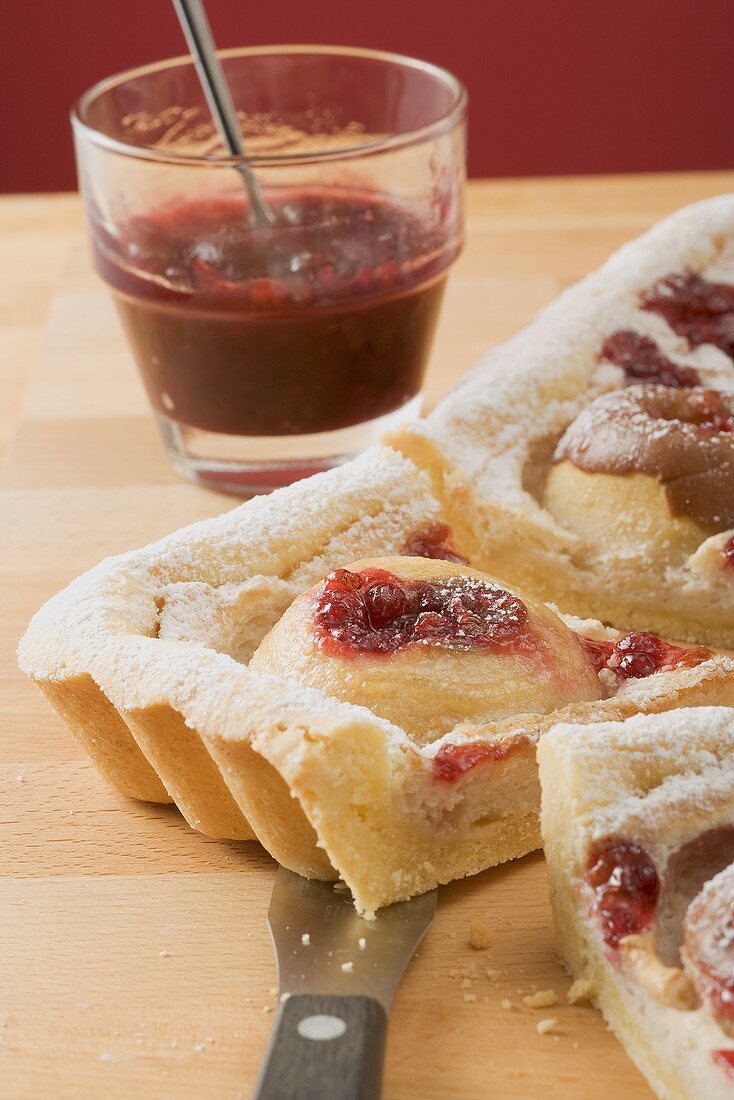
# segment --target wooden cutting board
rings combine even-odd
[[[0,788],[0,1095],[15,1098],[236,1098],[249,1096],[271,1027],[275,970],[265,919],[275,865],[257,845],[216,842],[190,831],[174,809],[131,802],[107,789],[39,694],[15,669],[14,647],[30,615],[47,597],[105,555],[126,550],[234,505],[232,499],[185,484],[171,474],[109,301],[88,268],[75,199],[2,200],[0,224],[20,218],[2,248],[4,340],[15,354],[0,369],[0,447],[17,421],[0,482]],[[651,1093],[594,1010],[566,1005],[567,980],[555,957],[543,859],[537,855],[442,889],[436,920],[398,993],[390,1029],[385,1084],[386,1100],[461,1098],[496,1100],[649,1100]],[[451,280],[429,378],[432,402],[490,345],[510,334],[556,293],[602,261],[611,250],[681,204],[734,187],[732,173],[614,179],[477,183],[470,186],[468,244]],[[467,943],[471,920],[482,919],[494,934],[492,949],[477,953]],[[536,988],[557,991],[559,1006],[533,1011],[521,999]],[[549,1015],[558,1018],[556,1035],[538,1035],[535,1024]],[[47,297],[51,303],[40,335],[36,317]],[[17,397],[27,380],[24,404],[16,417]],[[461,978],[474,963],[480,977]]]

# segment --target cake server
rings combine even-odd
[[[278,872],[267,917],[277,957],[280,1001],[267,1056],[254,1094],[255,1100],[373,1100],[380,1096],[388,1013],[404,970],[435,915],[437,891],[382,909],[375,920],[367,921],[359,916],[348,892],[336,892],[334,884],[306,879],[281,867]]]

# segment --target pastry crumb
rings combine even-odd
[[[553,1017],[547,1017],[537,1023],[536,1028],[537,1033],[541,1035],[552,1034],[554,1033],[558,1025],[558,1020]]]
[[[364,950],[366,947],[366,940],[363,936],[358,939],[358,946],[360,950]]]
[[[579,978],[573,982],[567,993],[567,997],[568,1003],[574,1005],[580,1003],[589,1002],[594,990],[593,982],[587,978]]]
[[[271,986],[273,987],[270,987],[268,992],[272,996],[276,996],[278,993],[278,989],[276,986]],[[210,1041],[212,1041],[211,1038]]]
[[[352,961],[348,961],[341,964],[341,970],[347,973],[352,972],[354,963]]]
[[[512,1002],[508,999],[503,999],[500,1003],[501,1008],[505,1010],[511,1010],[513,1007]]]
[[[272,1006],[270,1005],[264,1005],[262,1009],[263,1013],[266,1014],[272,1012]],[[202,1051],[204,1049],[204,1045],[202,1043],[200,1046]]]
[[[552,1006],[558,1004],[558,996],[551,988],[544,990],[540,990],[524,997],[523,1002],[527,1007],[534,1008],[543,1008]]]
[[[483,921],[479,920],[474,920],[470,923],[469,934],[469,940],[470,946],[476,950],[486,950],[492,945],[492,937],[489,929]]]
[[[491,967],[485,967],[485,973],[487,977],[491,982],[495,982],[499,981],[502,972],[498,970]]]
[[[467,989],[471,988],[471,980],[468,978],[463,978],[460,984],[460,988]]]
[[[477,999],[476,994],[472,993],[464,993],[463,998],[464,1002],[469,1003],[476,1003]]]
[[[311,938],[309,933],[303,933],[301,937],[301,941],[302,945],[307,946],[311,944]]]
[[[171,952],[166,949],[161,949],[159,952],[159,956],[164,957],[170,957]]]

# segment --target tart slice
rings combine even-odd
[[[726,1100],[734,1094],[734,712],[729,708],[704,707],[587,726],[560,724],[542,739],[538,752],[542,797],[542,827],[559,950],[575,980],[575,992],[592,999],[657,1094],[666,1100]]]
[[[672,646],[651,635],[629,635],[614,639],[597,624],[564,621],[553,609],[488,575],[456,562],[391,556],[345,564],[298,597],[259,645],[247,671],[260,676],[257,698],[237,726],[204,733],[204,739],[237,802],[266,848],[295,871],[327,877],[336,872],[349,884],[359,908],[366,912],[523,854],[539,846],[536,743],[546,730],[562,719],[583,723],[711,701],[734,703],[733,663],[704,649]],[[259,754],[284,781],[277,814]]]

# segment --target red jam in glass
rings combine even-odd
[[[516,735],[503,741],[491,744],[486,742],[479,741],[456,744],[447,744],[441,747],[433,758],[433,768],[436,775],[445,782],[455,782],[477,766],[488,761],[499,762],[506,760],[515,755],[524,748],[532,751],[532,744],[523,735]]]
[[[624,372],[627,384],[648,383],[661,385],[671,388],[689,388],[699,386],[701,382],[699,372],[693,368],[676,364],[665,357],[651,338],[632,330],[620,330],[607,337],[602,346],[599,358],[621,368]]]
[[[320,647],[333,655],[390,654],[413,643],[459,649],[481,649],[492,652],[534,652],[536,645],[525,604],[510,592],[492,583],[461,576],[425,581],[399,578],[387,570],[370,568],[357,572],[338,568],[326,578],[317,595],[313,614],[317,641]]]
[[[590,856],[584,879],[595,893],[595,909],[601,922],[603,938],[609,946],[616,947],[624,937],[644,931],[653,919],[660,890],[660,883],[654,864],[645,850],[637,844],[623,840],[611,840],[595,847]]]
[[[711,650],[701,646],[688,648],[673,645],[653,634],[643,631],[633,632],[615,641],[596,640],[577,635],[597,671],[611,669],[620,681],[627,679],[644,678],[659,672],[684,667],[694,667],[711,656]]]
[[[130,218],[116,239],[103,231],[101,219],[94,220],[94,251],[98,271],[111,286],[153,407],[159,413],[191,427],[232,435],[277,436],[326,432],[373,420],[400,408],[418,394],[444,288],[447,267],[457,254],[459,243],[447,247],[444,226],[411,208],[359,190],[313,190],[285,192],[267,196],[278,223],[269,229],[249,226],[244,195],[234,193],[173,204]]]
[[[423,557],[436,560],[444,560],[461,564],[468,564],[468,559],[459,553],[453,546],[451,529],[449,525],[441,522],[435,522],[413,532],[407,539],[402,552],[406,556]]]
[[[699,274],[689,272],[671,275],[660,280],[642,294],[640,299],[642,308],[660,314],[676,333],[686,338],[693,348],[705,344],[712,344],[734,359],[734,286],[709,281]]]

